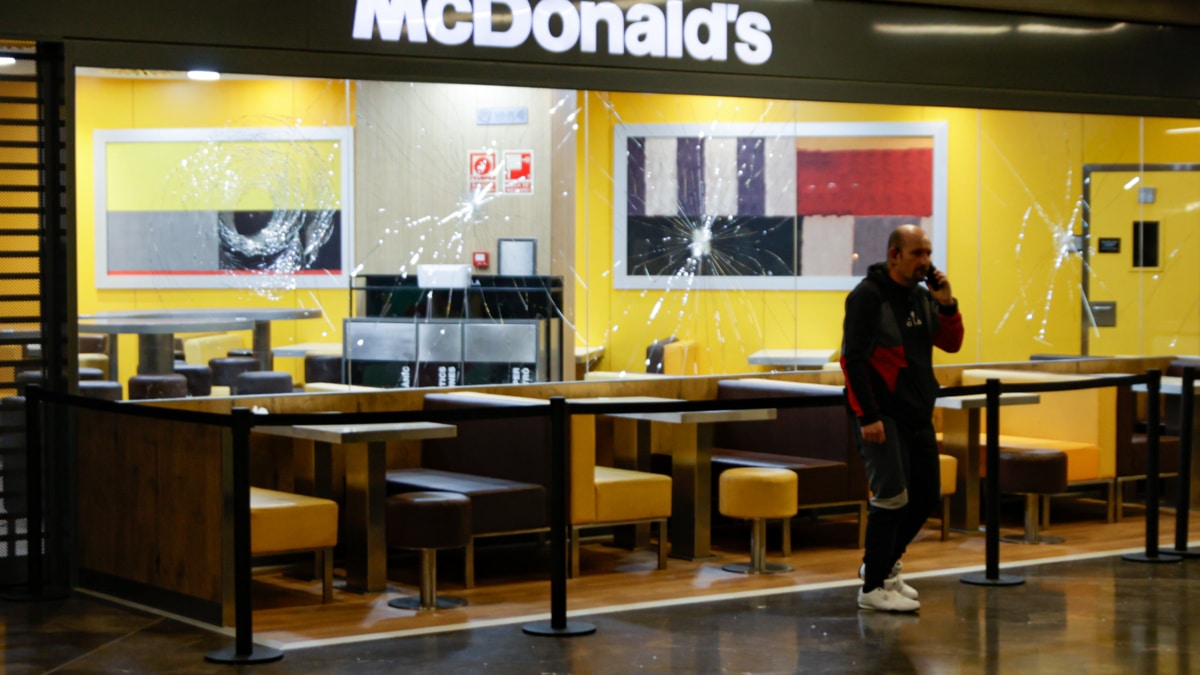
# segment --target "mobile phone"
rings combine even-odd
[[[936,267],[931,265],[927,273],[925,281],[930,289],[935,291],[940,288],[940,284],[935,277]]]

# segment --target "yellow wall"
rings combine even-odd
[[[966,332],[963,348],[957,355],[936,354],[940,364],[1022,360],[1035,353],[1078,353],[1080,342],[1080,258],[1065,252],[1070,233],[1082,233],[1081,185],[1083,164],[1196,161],[1200,156],[1200,134],[1168,135],[1166,129],[1199,125],[1196,121],[1070,114],[809,102],[793,103],[708,97],[593,93],[586,98],[586,134],[580,138],[579,192],[586,197],[579,228],[586,245],[577,252],[579,292],[591,291],[585,315],[581,313],[577,328],[590,344],[606,344],[605,370],[642,370],[644,348],[651,340],[671,335],[698,340],[714,372],[747,372],[759,369],[748,364],[746,356],[761,347],[823,348],[839,345],[845,292],[728,291],[658,292],[612,290],[611,204],[612,130],[614,124],[742,122],[946,121],[949,149],[947,271],[963,312]],[[656,319],[647,320],[660,301]]]
[[[274,322],[271,335],[276,346],[305,342],[341,342],[342,320],[348,312],[347,290],[313,290],[277,291],[270,296],[250,290],[96,290],[95,285],[95,179],[93,161],[93,132],[102,129],[197,128],[292,126],[346,126],[354,116],[343,81],[250,79],[200,83],[181,80],[125,79],[80,76],[76,82],[76,161],[78,254],[76,259],[79,315],[108,310],[182,308],[280,307],[324,307],[325,319]],[[132,375],[137,364],[137,344],[133,335],[120,338],[121,381]],[[300,359],[279,359],[275,369],[292,369],[295,378],[303,375]],[[248,330],[243,334],[247,348],[251,344]]]
[[[1038,352],[1077,353],[1079,342],[1080,300],[1078,258],[1062,254],[1066,233],[1082,231],[1080,200],[1083,164],[1193,161],[1200,156],[1200,134],[1168,135],[1166,129],[1200,125],[1197,121],[1047,113],[620,93],[582,92],[577,139],[577,238],[575,255],[578,342],[606,346],[602,370],[643,370],[645,346],[654,339],[673,335],[697,341],[705,351],[700,364],[713,372],[749,372],[747,355],[763,347],[834,348],[840,343],[844,292],[728,291],[617,291],[612,288],[612,148],[614,124],[669,123],[946,121],[949,144],[947,268],[966,321],[966,339],[961,353],[936,357],[943,363],[1017,360]],[[242,79],[212,83],[81,77],[77,81],[78,274],[80,314],[109,310],[179,307],[276,306],[324,307],[324,321],[278,322],[274,342],[340,341],[341,321],[348,311],[345,290],[284,292],[277,301],[249,291],[97,291],[94,287],[94,212],[92,134],[95,129],[354,124],[343,81]],[[122,339],[122,377],[128,377],[136,361],[135,340]]]

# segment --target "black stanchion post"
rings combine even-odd
[[[1148,370],[1147,399],[1148,404],[1147,419],[1148,432],[1147,447],[1145,551],[1138,553],[1124,554],[1122,558],[1129,561],[1154,563],[1175,562],[1182,560],[1180,556],[1159,552],[1159,455],[1161,370]]]
[[[251,587],[250,483],[249,476],[249,439],[251,427],[251,410],[244,408],[234,408],[231,413],[233,502],[235,635],[235,645],[207,653],[205,659],[211,662],[227,664],[257,664],[277,661],[283,657],[283,652],[277,649],[255,644],[253,638]]]
[[[1200,557],[1200,550],[1188,549],[1189,523],[1189,516],[1191,497],[1190,488],[1192,465],[1192,450],[1194,434],[1195,386],[1197,370],[1189,366],[1183,371],[1180,396],[1180,455],[1178,460],[1175,547],[1170,553],[1186,557]]]
[[[550,496],[551,508],[551,530],[550,537],[552,553],[551,586],[551,618],[549,622],[542,621],[523,625],[522,630],[529,635],[565,637],[587,635],[595,632],[595,626],[587,622],[567,621],[567,590],[566,586],[568,565],[567,552],[567,518],[569,491],[567,464],[568,460],[568,418],[565,398],[557,396],[550,399],[551,458]]]
[[[964,575],[960,580],[964,583],[975,585],[1006,586],[1024,584],[1024,578],[1016,575],[1003,574],[999,572],[999,419],[1000,407],[1000,381],[996,379],[988,379],[985,384],[987,401],[986,414],[987,429],[986,436],[986,467],[985,508],[985,572],[981,574],[977,572]]]

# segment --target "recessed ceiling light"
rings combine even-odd
[[[202,70],[192,70],[187,73],[189,79],[201,81],[214,81],[220,79],[220,73],[214,71]]]

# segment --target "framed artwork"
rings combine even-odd
[[[684,284],[693,289],[750,290],[851,290],[872,263],[886,259],[886,237],[898,224],[920,224],[932,237],[935,265],[948,270],[945,257],[947,194],[947,131],[945,123],[809,123],[618,125],[614,133],[614,284],[620,289],[667,289]]]
[[[352,129],[348,127],[272,127],[258,128],[96,130],[95,135],[95,275],[97,288],[346,288],[353,215],[352,196]]]

